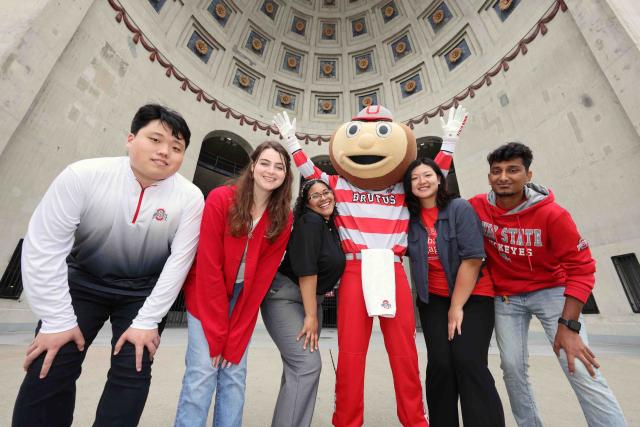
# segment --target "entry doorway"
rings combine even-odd
[[[200,151],[193,182],[202,192],[205,198],[211,190],[238,176],[241,172],[250,162],[250,153],[254,150],[247,141],[235,134],[227,131],[220,130],[211,132],[204,137]],[[185,300],[182,290],[167,315],[166,327],[185,327],[187,322]]]
[[[248,142],[237,135],[227,131],[213,131],[204,138],[201,148],[196,169],[193,180],[193,183],[201,189],[205,197],[213,189],[238,176],[242,170],[246,167],[250,160],[249,156],[253,149]]]

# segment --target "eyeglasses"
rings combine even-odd
[[[322,198],[327,198],[333,194],[332,191],[328,190],[324,190],[323,192],[319,193],[318,192],[314,193],[309,196],[309,200],[316,201],[321,199]]]

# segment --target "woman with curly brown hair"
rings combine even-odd
[[[256,323],[259,307],[275,275],[285,250],[291,230],[292,219],[290,209],[292,176],[289,156],[279,143],[267,141],[259,145],[252,154],[250,163],[235,182],[212,190],[207,198],[202,220],[200,241],[195,263],[185,285],[186,304],[188,313],[188,345],[185,359],[186,367],[176,418],[176,426],[205,426],[212,397],[215,392],[214,426],[241,426],[246,378],[247,347]]]
[[[333,190],[323,180],[313,179],[304,183],[294,209],[294,226],[284,259],[261,307],[262,316],[267,330],[279,349],[283,362],[283,374],[272,422],[272,427],[298,427],[309,426],[312,420],[322,364],[318,348],[318,342],[322,321],[322,302],[325,294],[335,287],[344,269],[345,256],[341,248],[339,236],[333,220],[336,214],[336,205]]]

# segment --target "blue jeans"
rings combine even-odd
[[[186,369],[183,379],[183,384],[178,404],[175,427],[205,427],[212,398],[215,391],[215,401],[213,427],[241,427],[245,394],[247,363],[247,350],[244,354],[239,364],[226,368],[214,368],[211,363],[211,359],[208,345],[201,322],[188,312],[188,344],[185,359]],[[236,283],[234,290],[234,294],[230,304],[229,313],[230,315],[242,287],[242,283]]]
[[[534,314],[541,322],[549,342],[553,344],[558,325],[557,320],[561,316],[565,302],[564,287],[560,286],[508,297],[508,301],[503,301],[502,297],[495,297],[495,331],[501,358],[501,366],[513,414],[519,427],[538,427],[543,425],[534,399],[532,387],[528,375],[528,348],[527,343],[530,320]],[[585,366],[579,359],[575,359],[575,373],[569,376],[566,354],[561,349],[559,362],[577,397],[589,427],[621,427],[627,425],[620,406],[604,378],[597,369],[595,379],[590,376]],[[582,326],[580,335],[584,343],[588,346],[588,339],[582,315],[580,319]]]

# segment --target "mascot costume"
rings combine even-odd
[[[347,260],[338,291],[338,340],[339,352],[336,379],[335,408],[333,424],[339,427],[362,427],[364,415],[364,382],[366,357],[372,328],[373,316],[378,316],[392,372],[397,405],[397,414],[402,426],[428,426],[424,410],[415,339],[415,324],[412,294],[402,263],[402,257],[406,252],[409,214],[404,202],[403,176],[409,163],[415,159],[417,151],[415,136],[408,126],[394,121],[391,112],[382,106],[372,105],[363,109],[351,121],[340,126],[332,135],[329,145],[330,160],[339,175],[328,175],[315,167],[302,150],[296,135],[295,119],[291,122],[286,112],[275,116],[274,122],[286,142],[288,150],[305,179],[322,179],[333,189],[338,211],[335,221]],[[436,159],[446,172],[449,168],[452,149],[466,120],[464,108],[450,109],[447,121],[442,120],[444,132],[442,151]]]

